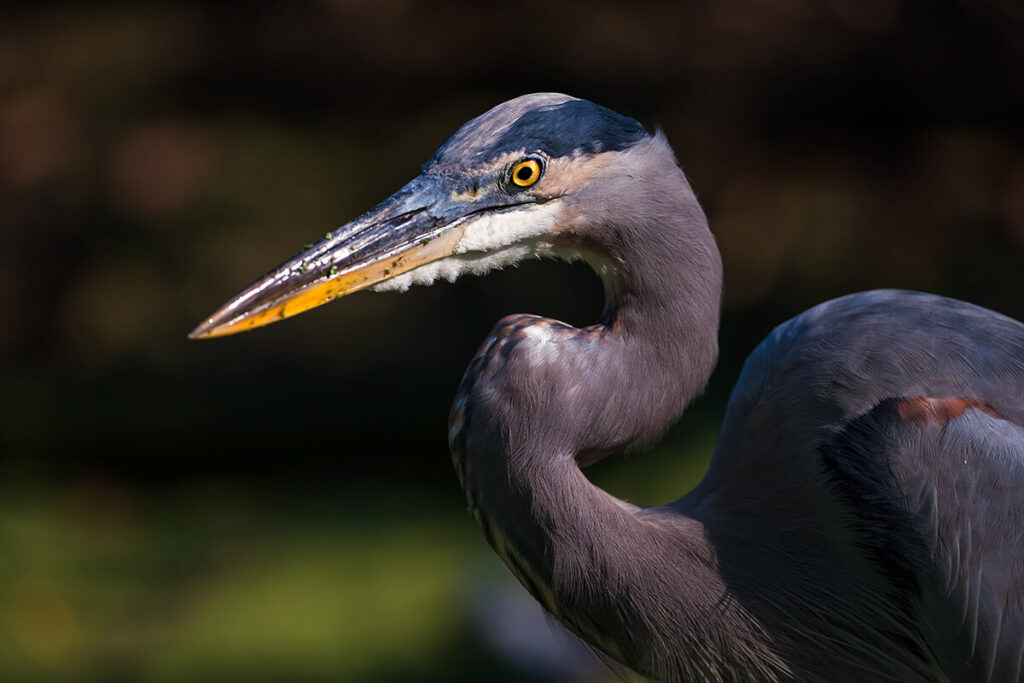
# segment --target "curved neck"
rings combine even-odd
[[[677,513],[660,516],[624,502],[591,485],[579,468],[608,454],[651,442],[678,418],[688,402],[702,390],[716,360],[721,278],[720,260],[705,219],[677,167],[675,186],[658,197],[666,205],[659,225],[612,225],[620,238],[602,241],[603,261],[618,264],[602,273],[609,296],[603,323],[582,329],[534,316],[512,316],[500,321],[469,367],[453,408],[449,431],[454,461],[473,513],[491,545],[530,592],[570,629],[618,660],[658,678],[673,679],[687,671],[696,679],[725,666],[720,659],[742,660],[753,671],[770,669],[772,654],[759,646],[755,626],[736,608],[715,606],[725,590],[714,568],[715,559],[701,522]],[[724,647],[743,638],[751,642],[741,648]],[[667,624],[663,613],[679,615]],[[621,625],[611,637],[608,624]]]

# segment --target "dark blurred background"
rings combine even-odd
[[[0,9],[0,655],[0,680],[340,681],[613,680],[615,675],[552,634],[476,531],[450,467],[445,438],[448,404],[472,352],[498,317],[524,311],[589,324],[601,310],[601,287],[586,267],[534,262],[484,278],[384,295],[362,293],[263,331],[211,342],[188,342],[185,333],[223,301],[306,243],[362,212],[404,183],[459,124],[505,99],[550,89],[585,97],[664,129],[710,217],[727,268],[721,362],[707,393],[654,452],[597,466],[591,478],[618,495],[649,505],[674,499],[697,481],[709,457],[720,415],[744,357],[773,326],[827,297],[878,286],[921,289],[967,299],[1020,319],[1024,314],[1024,13],[1019,1],[727,0],[692,2],[429,3],[412,0],[325,0],[318,2],[38,3]]]

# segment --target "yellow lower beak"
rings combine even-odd
[[[330,265],[313,280],[293,276],[304,274],[312,268],[324,270],[317,256],[300,255],[255,283],[219,309],[189,334],[191,339],[204,339],[229,335],[263,326],[301,313],[343,296],[371,286],[452,254],[462,235],[462,226],[455,224],[430,237],[423,237],[410,244],[400,245],[369,260],[356,263],[343,269]]]

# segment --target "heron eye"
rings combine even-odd
[[[535,159],[527,159],[517,163],[513,169],[511,177],[514,184],[519,187],[527,187],[531,186],[537,182],[541,175],[541,165],[539,161]]]

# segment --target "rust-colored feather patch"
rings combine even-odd
[[[903,399],[897,402],[897,408],[900,418],[905,422],[911,422],[923,429],[929,423],[943,425],[960,416],[969,409],[977,409],[994,418],[1004,420],[1005,418],[989,405],[973,398],[967,397],[934,398],[929,397],[915,397]]]

